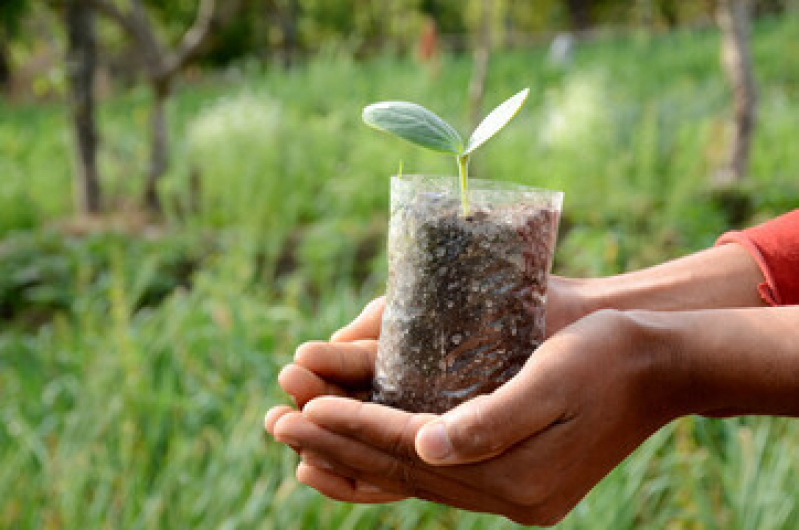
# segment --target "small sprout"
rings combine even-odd
[[[401,101],[392,101],[376,103],[368,106],[363,110],[363,122],[372,127],[393,134],[422,147],[455,156],[459,173],[463,215],[468,215],[470,211],[468,192],[468,164],[471,154],[506,125],[516,114],[524,103],[530,91],[526,88],[495,108],[475,129],[466,143],[452,126],[435,114],[420,105]]]

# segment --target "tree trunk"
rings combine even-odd
[[[142,0],[129,0],[130,8],[124,11],[112,0],[82,0],[87,2],[102,14],[117,23],[130,37],[136,46],[144,64],[147,77],[153,91],[154,98],[151,119],[151,151],[150,166],[147,173],[144,194],[144,204],[147,210],[154,213],[161,213],[161,202],[158,195],[158,182],[166,171],[168,164],[168,128],[166,122],[166,103],[170,94],[173,80],[183,66],[194,57],[210,36],[217,8],[217,0],[199,0],[196,17],[193,24],[184,34],[177,46],[170,50],[159,44],[156,32],[146,13],[146,6]],[[226,3],[233,11],[236,3]]]
[[[749,43],[749,0],[718,0],[716,15],[721,32],[721,58],[722,66],[731,88],[733,104],[733,125],[727,158],[722,168],[713,176],[713,184],[717,187],[726,187],[739,183],[745,179],[748,167],[750,148],[756,120],[756,88],[753,76]]]
[[[575,31],[583,31],[589,28],[592,23],[590,10],[591,0],[566,0],[566,6],[571,20],[572,26]]]
[[[290,69],[293,65],[296,59],[298,43],[298,36],[297,25],[299,17],[299,5],[298,0],[288,0],[281,6],[279,20],[283,38],[282,49],[282,61],[285,69]]]
[[[153,104],[150,123],[151,129],[151,156],[144,194],[144,203],[148,211],[155,213],[161,213],[161,204],[158,193],[158,184],[161,178],[166,171],[168,164],[168,131],[166,115],[166,104],[171,90],[171,79],[153,81]]]
[[[0,89],[5,88],[10,84],[11,74],[11,70],[10,61],[8,55],[8,49],[6,41],[0,33]]]
[[[75,166],[74,199],[76,211],[80,213],[89,214],[99,213],[101,209],[101,192],[97,170],[96,155],[98,141],[94,117],[94,79],[96,68],[96,47],[94,31],[93,13],[86,3],[81,0],[68,0],[65,5],[65,20],[68,34],[67,71],[70,89],[69,104],[72,117],[75,142]]]
[[[671,0],[661,0],[658,4],[659,11],[670,31],[678,27],[679,21],[679,10],[677,4]]]

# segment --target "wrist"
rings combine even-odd
[[[799,415],[799,402],[796,397],[799,386],[799,357],[797,357],[799,306],[777,308],[715,309],[696,311],[659,312],[655,311],[630,311],[624,313],[633,321],[641,351],[646,351],[648,366],[643,383],[655,401],[663,403],[657,410],[671,419],[688,414],[700,414],[710,416],[724,416],[746,414]]]
[[[764,305],[757,290],[764,277],[757,264],[743,247],[735,243],[716,247],[660,265],[619,275],[589,280],[577,284],[588,312],[608,308],[623,310],[644,309],[656,311],[677,311],[742,307],[759,307]]]

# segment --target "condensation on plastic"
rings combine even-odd
[[[372,400],[413,412],[443,412],[468,399],[492,391],[514,376],[544,339],[546,286],[553,255],[563,194],[510,183],[470,180],[471,215],[462,216],[458,180],[451,177],[408,176],[392,178],[389,236],[389,276],[386,307],[383,317]]]

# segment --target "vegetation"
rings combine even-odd
[[[357,122],[362,103],[396,97],[424,102],[452,117],[465,107],[470,61],[458,54],[441,56],[438,75],[388,51],[361,62],[330,50],[287,73],[244,62],[220,76],[177,87],[168,108],[175,161],[159,185],[167,222],[155,225],[127,211],[127,198],[143,192],[131,162],[147,155],[145,136],[151,94],[139,89],[100,103],[98,112],[105,140],[98,159],[108,198],[118,215],[98,220],[71,220],[70,148],[65,113],[59,105],[0,105],[0,441],[0,528],[180,528],[491,529],[516,528],[506,521],[414,501],[379,507],[353,506],[325,500],[293,478],[295,455],[264,439],[261,423],[268,406],[285,399],[275,384],[276,372],[301,341],[326,337],[382,290],[386,278],[384,246],[388,204],[387,176],[397,165],[385,142]],[[732,200],[708,192],[708,176],[722,155],[728,94],[718,64],[718,35],[711,30],[599,40],[579,49],[569,68],[548,66],[543,49],[498,52],[492,59],[486,95],[508,94],[521,83],[532,86],[523,118],[507,126],[504,141],[486,144],[479,175],[565,190],[563,229],[554,268],[559,274],[598,275],[644,266],[710,245],[719,233],[799,206],[799,163],[793,143],[799,129],[799,63],[785,60],[785,44],[799,41],[799,16],[795,13],[755,23],[751,49],[761,102],[748,179]],[[698,528],[787,529],[799,527],[799,506],[794,492],[799,474],[797,422],[770,418],[708,419],[690,416],[659,432],[598,486],[559,528]],[[449,172],[448,160],[400,143],[395,150],[408,171]]]
[[[396,135],[424,148],[455,155],[458,168],[463,215],[469,215],[468,172],[468,164],[472,153],[507,124],[521,108],[529,93],[529,89],[524,89],[497,107],[479,124],[465,144],[455,129],[445,121],[430,111],[419,105],[406,102],[383,102],[370,105],[363,110],[363,121],[373,127]]]

